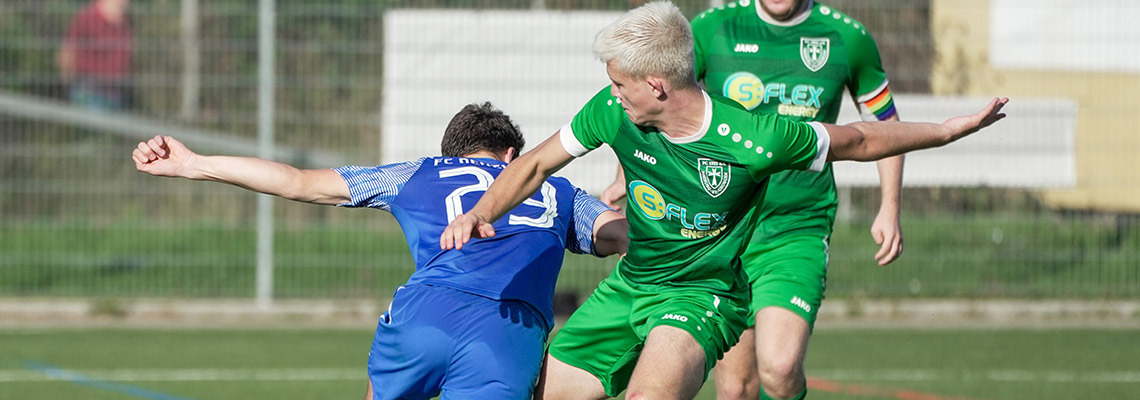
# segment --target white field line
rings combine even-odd
[[[1120,383],[1133,384],[1140,383],[1140,370],[1096,371],[1034,370],[1001,369],[987,370],[981,369],[959,370],[905,369],[814,369],[806,371],[810,377],[839,381],[852,381],[856,382],[879,381],[898,382],[931,381],[967,382],[974,381],[1043,383]]]
[[[51,375],[40,371],[21,369],[0,369],[0,383],[15,382],[70,381],[76,376],[82,376],[79,380],[120,382],[173,381],[310,381],[367,380],[367,373],[365,367],[351,369],[179,369],[87,369],[67,370],[68,374],[62,375]]]

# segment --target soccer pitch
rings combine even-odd
[[[360,399],[365,387],[364,366],[372,333],[368,327],[346,329],[238,329],[68,328],[0,329],[0,398],[7,399],[250,399]],[[968,399],[1060,399],[1081,398],[1126,399],[1140,394],[1140,331],[1128,329],[978,329],[968,330],[820,328],[813,337],[807,363],[811,399],[963,400]],[[712,385],[708,383],[697,399],[715,399]]]

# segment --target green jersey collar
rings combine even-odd
[[[711,98],[704,90],[701,90],[704,102],[704,114],[700,130],[691,135],[677,138],[672,137],[666,134],[663,131],[659,133],[672,143],[677,144],[682,144],[695,142],[703,138],[708,131],[712,121],[712,114],[713,112]]]

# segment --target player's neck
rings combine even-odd
[[[671,93],[665,116],[660,122],[654,125],[659,131],[673,139],[680,139],[702,133],[705,127],[705,120],[707,103],[704,91],[698,85]]]
[[[794,26],[799,24],[808,18],[815,3],[811,0],[804,1],[796,10],[787,15],[781,16],[775,16],[766,11],[762,5],[760,0],[756,0],[755,9],[759,17],[764,21],[770,24],[780,26]]]
[[[481,150],[476,152],[467,154],[461,157],[465,158],[481,158],[492,159],[502,161],[500,157],[493,153],[485,150]]]

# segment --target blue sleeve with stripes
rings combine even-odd
[[[595,220],[604,212],[611,209],[598,199],[590,195],[581,189],[575,188],[573,223],[571,233],[567,238],[566,248],[574,254],[588,254],[595,255],[592,237],[593,233]]]
[[[391,212],[390,205],[399,194],[402,188],[419,169],[425,159],[425,157],[414,161],[370,167],[347,166],[334,169],[346,182],[350,190],[351,200],[337,206],[357,208],[361,207],[374,208]]]

